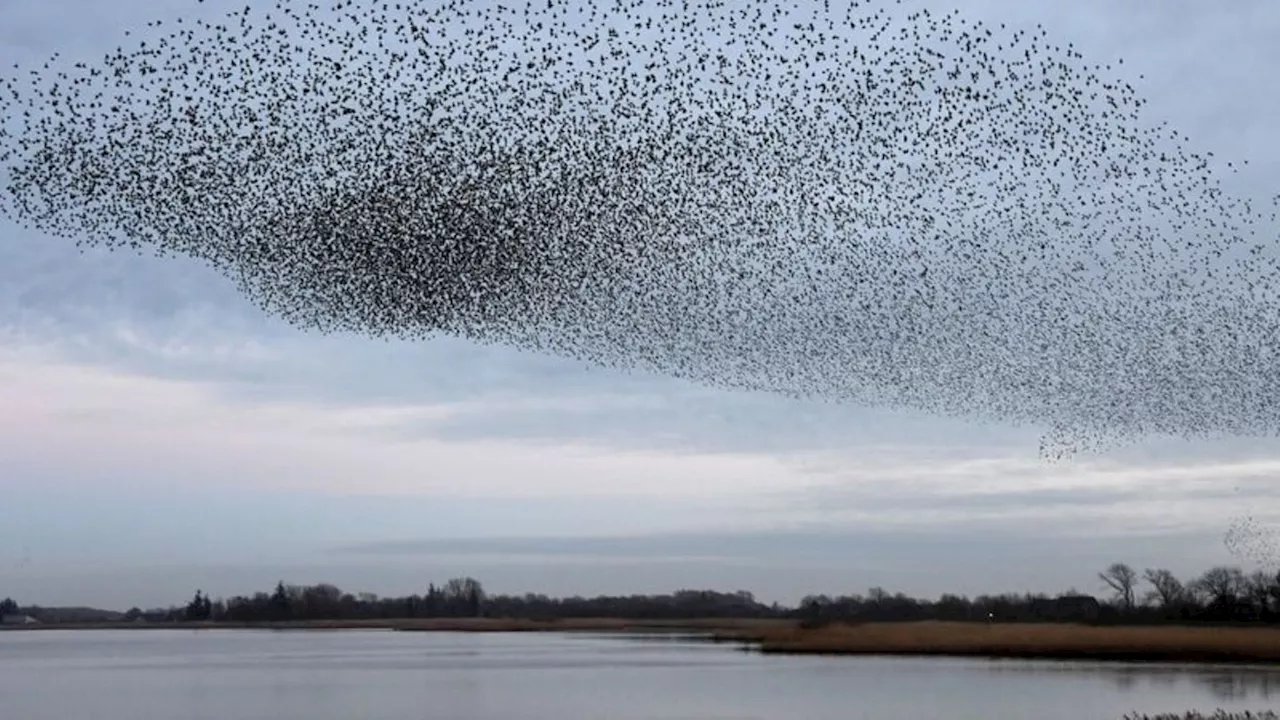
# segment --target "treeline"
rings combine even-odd
[[[456,618],[479,617],[537,619],[611,617],[645,619],[669,619],[703,617],[785,617],[787,610],[776,605],[768,606],[758,602],[747,592],[728,593],[686,590],[664,595],[651,595],[554,598],[544,595],[489,595],[477,579],[467,577],[451,579],[439,586],[429,584],[426,593],[400,597],[381,597],[372,593],[347,593],[330,584],[303,586],[278,583],[273,591],[215,600],[199,589],[187,606],[145,612],[134,607],[125,615],[128,620],[175,622],[191,621],[266,622],[321,620],[382,620],[412,618]]]
[[[126,613],[126,618],[161,619],[171,621],[275,622],[301,620],[377,619],[448,617],[481,617],[486,609],[486,597],[481,583],[473,578],[453,578],[441,586],[429,585],[426,594],[384,599],[373,593],[346,593],[334,585],[323,583],[309,586],[287,585],[280,581],[273,591],[215,600],[199,589],[185,607],[145,613],[135,608]],[[163,618],[148,617],[159,613]]]
[[[973,598],[945,593],[936,601],[921,600],[875,588],[865,595],[827,596],[806,596],[794,615],[807,622],[924,620],[1026,622],[1062,621],[1077,622],[1141,624],[1216,622],[1280,623],[1280,575],[1259,571],[1247,574],[1238,567],[1217,566],[1186,582],[1167,569],[1151,568],[1139,572],[1125,563],[1115,563],[1097,575],[1100,585],[1109,596],[1101,600],[1073,589],[1056,597],[1040,594],[981,595]]]
[[[1025,593],[968,597],[948,593],[935,600],[920,599],[874,587],[865,594],[807,596],[795,607],[762,603],[747,591],[681,590],[670,594],[555,598],[537,594],[507,595],[487,593],[479,581],[469,577],[451,579],[441,585],[429,584],[423,594],[385,598],[371,593],[348,593],[331,584],[289,585],[280,581],[272,591],[217,599],[199,589],[186,605],[146,611],[134,607],[123,616],[125,620],[145,622],[273,622],[319,620],[373,620],[478,617],[532,619],[612,617],[634,619],[748,618],[795,619],[810,623],[845,621],[907,621],[920,620],[1030,622],[1057,621],[1115,623],[1257,622],[1280,623],[1280,575],[1260,571],[1247,574],[1237,567],[1219,566],[1184,581],[1166,569],[1137,570],[1118,562],[1097,575],[1103,598],[1072,590],[1057,596]],[[68,621],[37,608],[21,608],[8,599],[0,604],[6,614],[25,612],[44,622]]]

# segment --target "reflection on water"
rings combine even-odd
[[[1131,711],[1152,714],[1216,709],[1259,710],[1271,700],[1280,675],[1264,668],[1154,666],[1076,662],[893,657],[786,657],[743,652],[739,646],[668,637],[625,638],[614,635],[404,633],[373,631],[297,632],[146,630],[0,632],[0,720],[403,720],[407,718],[448,718],[452,720],[696,720],[882,720],[1028,718],[1039,720],[1118,720]]]
[[[1262,668],[1216,668],[1205,670],[1192,676],[1192,680],[1207,687],[1215,697],[1224,702],[1252,701],[1256,705],[1269,705],[1280,689],[1280,680],[1275,671]],[[1114,670],[1116,682],[1124,687],[1130,687],[1139,682],[1169,685],[1177,682],[1178,675],[1176,670],[1157,671],[1126,668]]]
[[[1273,699],[1280,688],[1280,680],[1272,674],[1259,672],[1257,673],[1231,675],[1227,674],[1215,675],[1208,681],[1217,696],[1225,700],[1256,700],[1269,701]]]
[[[1203,665],[1192,667],[1174,664],[1069,662],[993,660],[992,670],[1025,673],[1069,673],[1077,676],[1088,675],[1105,678],[1124,692],[1166,691],[1183,683],[1192,683],[1204,687],[1210,696],[1223,703],[1234,704],[1242,703],[1262,706],[1280,698],[1280,669],[1266,666],[1226,665]]]

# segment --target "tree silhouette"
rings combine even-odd
[[[479,581],[469,577],[455,577],[440,585],[430,582],[424,596],[382,597],[372,593],[350,593],[326,583],[309,586],[291,586],[279,581],[272,592],[259,592],[215,602],[201,590],[187,608],[173,608],[166,617],[238,622],[312,620],[492,617],[546,621],[562,618],[621,618],[643,620],[738,618],[786,619],[812,624],[936,620],[956,622],[1066,622],[1104,624],[1146,624],[1243,621],[1280,623],[1280,577],[1256,572],[1247,576],[1237,567],[1216,567],[1189,583],[1183,583],[1168,569],[1146,569],[1141,577],[1150,587],[1143,603],[1136,600],[1138,577],[1121,571],[1103,574],[1117,584],[1118,603],[1101,605],[1095,597],[1074,592],[1056,595],[1013,593],[972,597],[947,593],[935,600],[914,598],[874,586],[864,595],[808,595],[796,607],[762,602],[749,593],[686,588],[665,594],[555,598],[540,594],[488,595]],[[44,622],[47,615],[32,608],[30,612]]]
[[[291,600],[283,581],[279,581],[274,592],[270,598],[270,615],[273,620],[281,621],[291,619],[293,615],[293,609]]]
[[[211,598],[198,589],[193,598],[186,607],[184,614],[184,619],[188,621],[207,621],[213,619],[213,604]]]
[[[1132,610],[1135,605],[1135,589],[1138,578],[1137,572],[1131,567],[1124,563],[1117,562],[1113,564],[1104,572],[1099,574],[1099,578],[1110,588],[1114,591],[1117,597],[1121,602],[1125,610]]]
[[[440,611],[439,602],[439,593],[433,583],[429,585],[427,594],[424,600],[424,605],[423,612],[425,617],[437,617]]]
[[[1148,568],[1144,572],[1145,579],[1153,587],[1147,597],[1149,602],[1154,602],[1160,607],[1167,610],[1175,608],[1186,601],[1188,593],[1182,582],[1169,570]]]

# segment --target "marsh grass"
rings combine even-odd
[[[1269,710],[1264,710],[1260,712],[1231,712],[1220,710],[1211,715],[1204,715],[1194,710],[1182,715],[1167,714],[1163,715],[1140,715],[1136,713],[1124,716],[1124,720],[1280,720],[1280,716]]]
[[[870,654],[971,655],[992,657],[1187,662],[1280,662],[1280,629],[1265,627],[1107,627],[1060,624],[997,624],[919,622],[911,623],[873,623],[858,625],[832,625],[807,631],[798,627],[760,629],[756,641],[761,651],[768,653],[801,654]]]

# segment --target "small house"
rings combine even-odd
[[[39,621],[29,615],[19,614],[7,614],[0,617],[0,624],[7,625],[32,625],[39,624]]]
[[[1032,602],[1031,609],[1035,619],[1058,622],[1091,622],[1097,620],[1101,609],[1100,604],[1094,597],[1085,595],[1066,595],[1055,598],[1038,598]]]
[[[1092,622],[1097,620],[1102,607],[1096,598],[1086,595],[1068,595],[1057,598],[1059,619],[1074,622]]]

